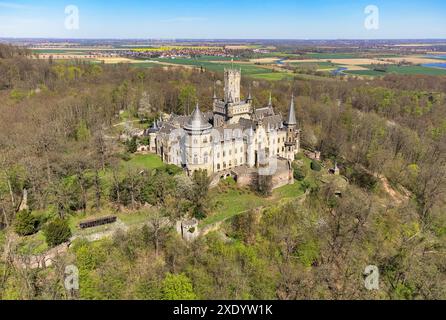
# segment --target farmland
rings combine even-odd
[[[135,68],[150,68],[158,66],[167,67],[181,67],[221,73],[225,68],[233,66],[241,69],[244,75],[261,80],[274,81],[293,78],[326,80],[341,75],[345,76],[378,77],[388,74],[419,75],[428,75],[441,76],[446,74],[443,66],[438,64],[445,60],[446,55],[427,51],[423,54],[400,54],[377,50],[369,51],[350,51],[343,52],[339,48],[330,53],[330,49],[322,50],[327,52],[299,52],[277,48],[273,46],[262,46],[257,44],[235,45],[217,45],[199,44],[189,45],[181,44],[175,45],[165,44],[157,46],[112,46],[56,47],[32,48],[32,52],[42,59],[69,60],[80,60],[108,64],[128,64]],[[376,65],[385,65],[384,70],[377,70]]]

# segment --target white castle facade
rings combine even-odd
[[[290,163],[299,151],[300,147],[300,131],[296,119],[294,101],[293,96],[286,117],[274,112],[271,96],[267,106],[259,108],[255,107],[250,93],[246,100],[241,100],[240,89],[241,71],[237,69],[226,69],[224,76],[225,87],[224,98],[220,100],[214,92],[213,103],[213,112],[202,113],[197,105],[191,116],[170,115],[155,123],[147,132],[150,138],[149,151],[158,154],[165,163],[176,165],[185,169],[189,174],[200,169],[207,170],[209,175],[237,171],[269,170],[272,175],[277,168],[277,163]]]

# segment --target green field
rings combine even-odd
[[[309,53],[311,54],[307,54],[307,58],[310,59],[352,59],[359,58],[361,55],[361,53]]]
[[[252,77],[257,79],[264,80],[276,81],[278,80],[291,79],[295,76],[294,75],[289,73],[283,72],[271,72],[267,73],[253,74]]]
[[[340,65],[325,61],[317,62],[302,62],[292,61],[294,62],[290,62],[289,65],[296,66],[309,66],[316,65],[318,69],[334,69],[338,67]]]
[[[371,69],[369,70],[345,71],[345,73],[349,74],[367,76],[383,76],[387,74],[415,75],[446,75],[446,70],[438,68],[432,68],[420,66],[398,66],[394,65],[388,67],[386,72],[375,71]],[[364,67],[372,68],[372,66],[366,66]]]
[[[202,67],[209,70],[217,72],[223,72],[225,68],[233,66],[241,69],[243,74],[248,76],[255,74],[268,73],[273,72],[269,69],[259,67],[255,65],[245,64],[239,64],[235,62],[233,63],[227,62],[213,63],[208,60],[194,59],[187,59],[183,58],[179,59],[173,59],[159,58],[154,60],[167,63],[182,65],[191,66]]]
[[[41,54],[59,54],[80,55],[84,55],[88,53],[88,51],[79,51],[71,49],[34,49],[30,50],[34,53]]]

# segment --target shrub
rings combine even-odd
[[[322,167],[321,166],[317,161],[313,160],[311,163],[311,168],[313,171],[317,171],[317,172],[321,171]]]
[[[57,218],[47,224],[44,230],[44,233],[48,246],[54,247],[68,241],[71,236],[71,231],[69,227],[68,222],[63,219]]]
[[[135,153],[137,150],[137,141],[136,137],[133,137],[133,138],[129,140],[126,142],[127,152],[131,153]]]
[[[194,292],[191,280],[185,275],[181,274],[175,275],[168,273],[166,277],[163,281],[161,287],[161,294],[163,300],[194,300],[197,298]]]
[[[38,228],[39,222],[37,218],[33,216],[29,210],[21,210],[16,216],[14,224],[14,228],[16,233],[21,236],[26,236],[34,234],[38,231]]]
[[[121,153],[120,155],[119,153],[119,157],[124,161],[127,162],[131,160],[132,158],[132,156],[128,153]]]
[[[296,179],[298,181],[303,181],[305,179],[306,175],[305,173],[301,168],[295,167],[293,170],[294,179]]]

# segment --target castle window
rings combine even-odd
[[[217,158],[220,158],[220,153],[217,153]]]
[[[219,164],[217,164],[217,170],[220,170],[221,169],[221,165]]]
[[[235,160],[235,166],[237,166],[238,165],[237,160],[236,158]]]
[[[243,164],[243,158],[240,158],[240,164]]]
[[[204,158],[204,163],[207,164],[208,162],[208,157],[209,157],[208,153],[205,153]]]
[[[198,157],[196,153],[194,156],[194,164],[198,164]]]

